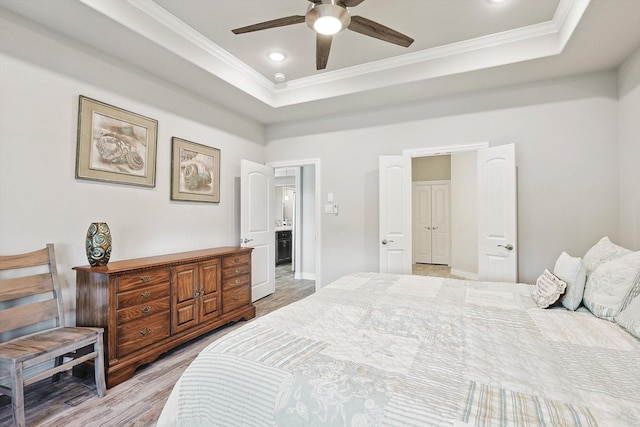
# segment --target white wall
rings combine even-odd
[[[321,186],[323,195],[331,191],[340,205],[340,215],[322,215],[322,285],[350,271],[378,271],[378,156],[382,154],[400,154],[402,149],[486,141],[493,145],[515,143],[518,168],[519,271],[521,281],[532,282],[547,267],[551,267],[562,250],[582,256],[592,244],[605,234],[617,240],[618,220],[617,89],[615,72],[604,72],[444,99],[427,104],[410,106],[389,111],[373,111],[353,116],[268,127],[266,153],[269,162],[312,157],[321,159],[323,169]]]
[[[618,75],[619,87],[619,180],[620,186],[619,190],[620,204],[620,244],[634,250],[640,250],[640,48],[620,67]]]
[[[263,134],[262,127],[254,122],[230,115],[222,108],[201,102],[194,96],[68,47],[25,28],[19,27],[0,18],[1,35],[0,54],[0,254],[11,254],[38,249],[50,242],[55,244],[59,271],[70,322],[74,322],[75,276],[71,267],[87,264],[83,241],[89,224],[95,220],[109,223],[113,238],[112,260],[124,259],[228,245],[237,245],[239,237],[238,183],[240,158],[264,162],[264,146],[260,139],[246,136]],[[75,179],[78,98],[81,94],[158,120],[156,187],[149,188]],[[172,135],[221,149],[221,198],[219,204],[170,201],[170,153]],[[221,130],[216,122],[222,116],[238,127],[240,136]],[[60,73],[67,67],[76,67],[75,71]]]
[[[478,221],[477,200],[478,196],[477,187],[477,151],[458,152],[451,155],[451,218],[452,240],[451,269],[453,274],[472,279],[477,279],[478,275]]]

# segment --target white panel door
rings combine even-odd
[[[431,263],[436,264],[450,265],[451,242],[450,221],[450,184],[434,184],[431,191],[432,195],[432,220],[431,224],[432,232],[432,258]]]
[[[275,292],[275,221],[273,217],[275,198],[274,172],[271,167],[241,159],[241,246],[253,247],[252,258],[252,302],[262,298]]]
[[[409,156],[380,156],[379,165],[379,270],[384,273],[407,274],[412,273],[411,194],[411,160]]]
[[[486,281],[517,282],[517,215],[515,149],[514,144],[486,148],[478,151],[478,215],[479,249],[478,270],[480,279]]]
[[[413,218],[412,228],[413,230],[413,259],[415,263],[432,263],[432,186],[428,184],[414,183],[412,196]]]

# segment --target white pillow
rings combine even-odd
[[[584,256],[583,259],[586,269],[587,276],[597,268],[601,264],[607,261],[621,257],[632,252],[631,250],[622,247],[611,242],[606,235],[591,248],[587,252]]]
[[[636,297],[628,306],[628,307],[615,317],[615,321],[622,326],[632,334],[640,339],[640,297]]]
[[[627,295],[632,289],[636,281],[640,275],[640,251],[634,252],[619,258],[611,260],[599,265],[587,278],[583,301],[586,307],[596,316],[602,318],[612,321],[621,309]]]
[[[541,308],[546,308],[556,303],[565,292],[567,284],[562,280],[556,276],[547,269],[546,268],[542,275],[538,278],[534,287],[531,292],[531,296],[535,303]]]
[[[574,311],[578,308],[583,299],[583,295],[586,282],[586,268],[581,258],[571,256],[566,252],[562,252],[555,264],[553,273],[567,284],[567,289],[561,300],[563,306],[568,309]]]

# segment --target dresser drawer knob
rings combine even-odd
[[[233,298],[234,301],[238,301],[240,298],[240,296],[238,295],[234,295]]]
[[[241,279],[235,279],[234,283],[237,284],[241,283]]]
[[[235,274],[239,274],[240,273],[240,269],[236,269],[235,272]]]
[[[140,331],[140,336],[141,336],[145,337],[150,335],[152,331],[152,329],[151,328],[147,328],[145,329]]]
[[[151,280],[151,276],[142,276],[144,277],[140,277],[140,280],[144,283],[145,283]]]
[[[239,263],[240,262],[240,258],[235,258],[234,261],[235,263]]]
[[[141,298],[144,299],[149,298],[151,295],[152,294],[151,291],[146,291],[142,293],[141,294]]]
[[[141,309],[142,314],[148,314],[152,309],[152,307],[150,306],[145,306],[145,307]]]

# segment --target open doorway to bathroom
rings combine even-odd
[[[317,219],[316,212],[318,204],[316,198],[317,170],[318,166],[314,163],[307,164],[287,163],[273,164],[275,177],[275,210],[274,214],[276,229],[274,238],[276,243],[276,268],[275,277],[276,297],[288,299],[295,296],[297,300],[311,294],[316,291],[316,267],[318,263],[316,234],[317,230]]]

